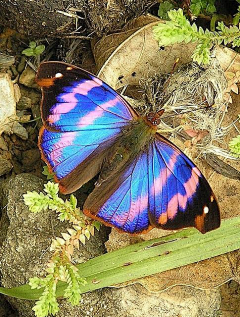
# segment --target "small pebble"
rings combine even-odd
[[[35,79],[36,77],[36,73],[32,68],[28,67],[22,72],[19,79],[19,83],[27,87],[33,88],[37,88],[39,87],[36,83]]]
[[[2,136],[0,136],[0,149],[1,149],[5,151],[9,150],[8,149],[8,148],[7,144]]]
[[[16,59],[12,56],[7,55],[2,53],[0,53],[0,68],[5,68],[9,67],[14,64],[15,60]]]
[[[0,176],[4,175],[10,172],[13,167],[11,163],[11,162],[8,161],[8,160],[1,158],[0,159]]]

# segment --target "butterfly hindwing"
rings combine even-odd
[[[136,114],[122,98],[109,86],[93,75],[79,68],[64,63],[56,62],[47,62],[41,64],[37,75],[37,82],[42,87],[43,95],[41,109],[44,126],[40,132],[39,145],[43,159],[54,173],[62,191],[66,193],[73,191],[92,178],[99,172],[102,162],[107,155],[109,149],[121,133],[123,127],[129,124],[129,123]]]
[[[148,162],[147,155],[144,151],[124,168],[116,172],[98,187],[96,187],[88,197],[83,208],[84,213],[107,224],[115,227],[121,231],[132,233],[137,233],[149,230],[151,226],[148,213],[148,195],[149,189],[147,168],[148,170]]]

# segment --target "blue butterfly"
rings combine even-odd
[[[42,88],[43,95],[41,109],[43,124],[40,132],[39,146],[43,159],[54,174],[62,193],[72,193],[99,173],[99,178],[93,191],[88,197],[82,211],[88,216],[98,220],[109,226],[113,226],[123,232],[134,233],[140,233],[145,232],[155,227],[166,229],[177,229],[185,227],[195,227],[203,233],[220,227],[220,212],[215,196],[205,178],[191,160],[173,144],[157,132],[157,126],[159,122],[159,114],[150,113],[144,117],[139,116],[135,111],[118,93],[97,77],[75,66],[60,62],[46,62],[41,64],[37,74],[37,82]]]

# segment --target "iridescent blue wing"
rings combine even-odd
[[[41,110],[44,127],[40,130],[39,145],[43,159],[54,173],[57,181],[59,182],[62,192],[68,193],[77,189],[97,174],[112,145],[121,134],[122,130],[133,118],[137,116],[124,99],[105,83],[91,74],[77,67],[60,62],[47,62],[41,64],[37,74],[37,82],[42,88],[43,95],[42,100]]]
[[[218,204],[210,186],[205,178],[193,162],[188,157],[169,141],[157,133],[156,138],[149,150],[149,158],[154,157],[148,167],[149,183],[149,213],[150,221],[153,226],[160,227],[167,229],[176,229],[193,226],[203,233],[214,229],[220,226],[220,214]]]
[[[106,225],[115,227],[121,231],[132,233],[139,233],[148,230],[152,228],[149,217],[148,210],[149,189],[148,164],[148,153],[142,152],[129,164],[109,178],[99,186],[94,189],[92,193],[88,197],[83,208],[83,212],[87,215],[106,224]]]
[[[219,209],[214,195],[208,183],[197,167],[175,146],[170,142],[161,136],[157,134],[155,140],[149,144],[149,148],[143,152],[122,170],[111,179],[95,188],[86,201],[84,207],[84,213],[120,230],[131,233],[138,233],[146,231],[154,227],[159,227],[165,229],[179,229],[185,227],[195,227],[203,233],[219,227],[220,223],[220,218]]]

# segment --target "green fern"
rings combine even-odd
[[[165,1],[161,3],[160,2],[158,13],[158,15],[161,19],[168,20],[168,12],[173,9],[174,9],[174,5],[170,2],[169,1]]]
[[[168,15],[170,20],[153,27],[153,31],[155,39],[159,42],[159,46],[165,46],[183,42],[187,43],[192,42],[196,42],[198,43],[194,52],[192,56],[193,60],[200,64],[208,64],[210,59],[210,51],[213,46],[222,44],[226,45],[231,43],[233,47],[240,46],[240,31],[239,27],[235,26],[226,27],[223,22],[219,22],[216,28],[218,31],[210,32],[207,28],[204,32],[203,28],[199,27],[199,29],[195,23],[191,25],[184,15],[182,9],[168,11]]]
[[[238,136],[232,139],[229,143],[229,147],[231,151],[231,152],[235,157],[240,158],[240,135],[238,135]]]
[[[68,233],[62,233],[62,238],[58,237],[52,241],[50,250],[54,252],[46,270],[47,274],[45,278],[41,278],[35,277],[30,279],[29,285],[34,289],[44,288],[42,294],[33,309],[37,317],[44,317],[50,314],[55,315],[59,310],[58,304],[56,298],[56,294],[57,284],[59,281],[66,282],[68,285],[64,293],[64,297],[73,305],[77,305],[81,297],[81,287],[86,284],[86,280],[82,278],[76,266],[71,263],[73,253],[75,248],[79,249],[79,242],[85,244],[86,239],[90,239],[90,236],[94,234],[94,227],[99,231],[100,224],[93,220],[87,218],[77,207],[77,200],[72,194],[69,200],[64,201],[63,199],[58,196],[59,190],[58,184],[48,182],[44,187],[45,195],[44,193],[28,192],[24,196],[25,204],[29,206],[30,211],[35,212],[40,212],[43,210],[50,209],[58,213],[59,221],[68,221],[72,224],[72,228],[67,229]]]

